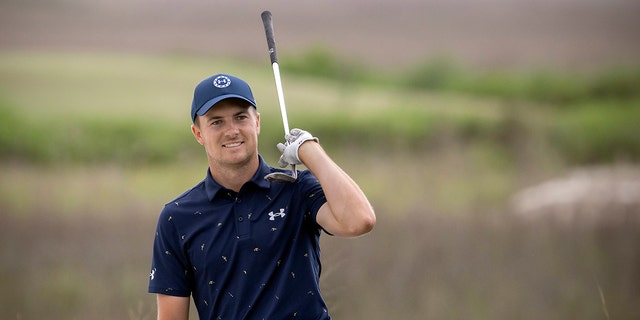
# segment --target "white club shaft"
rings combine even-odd
[[[283,91],[278,62],[272,63],[273,70],[276,86],[278,97],[283,123],[285,136],[290,132],[288,121]]]

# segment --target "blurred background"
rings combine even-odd
[[[357,239],[322,238],[323,261],[322,288],[334,319],[640,319],[640,19],[640,2],[633,0],[520,0],[292,1],[4,0],[0,3],[0,256],[0,312],[2,319],[155,319],[155,296],[146,293],[155,225],[161,206],[205,177],[207,159],[191,135],[188,112],[195,84],[211,74],[225,72],[240,76],[252,84],[262,117],[260,153],[275,166],[282,125],[260,14],[264,9],[272,12],[290,124],[313,132],[333,157],[360,184],[377,210],[378,223],[373,233]]]

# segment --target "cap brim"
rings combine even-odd
[[[229,94],[225,95],[222,95],[208,101],[199,108],[196,113],[198,116],[202,116],[208,112],[215,104],[223,100],[231,98],[237,98],[245,101],[255,108],[257,108],[254,102],[240,95],[234,94]]]

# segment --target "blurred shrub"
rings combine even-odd
[[[354,83],[373,82],[373,76],[368,72],[366,67],[359,62],[337,57],[325,48],[327,46],[318,46],[308,50],[304,53],[286,57],[280,65],[281,68],[288,73],[293,73],[308,76],[327,79],[331,79],[335,81],[349,82]]]
[[[15,110],[22,110],[17,108],[11,108],[8,103],[4,101],[0,101],[0,157],[5,158],[30,159],[34,159],[42,157],[45,152],[42,148],[41,141],[46,137],[42,129],[38,128],[27,123]]]
[[[433,58],[395,74],[374,71],[357,62],[339,58],[324,48],[316,48],[296,57],[288,57],[282,67],[289,72],[303,75],[343,81],[374,83],[421,90],[445,91],[502,98],[554,103],[570,103],[595,99],[628,99],[640,97],[640,67],[614,67],[594,72],[573,72],[558,70],[537,70],[515,71],[494,70],[490,71],[476,71],[464,68],[452,59],[445,56]]]
[[[462,87],[460,82],[465,80],[462,71],[454,61],[445,57],[439,57],[423,63],[406,71],[404,75],[398,76],[402,79],[400,83],[404,84],[411,88],[432,90],[436,91],[449,90]]]
[[[553,144],[564,156],[568,162],[582,164],[608,162],[618,160],[640,160],[640,101],[634,100],[625,103],[617,101],[610,102],[586,103],[567,111],[559,112],[552,123],[548,124],[548,133]]]
[[[434,118],[430,117],[428,113],[416,114],[384,112],[386,113],[373,113],[354,115],[337,114],[320,117],[310,117],[305,120],[305,126],[311,131],[332,146],[353,147],[362,146],[369,149],[374,148],[389,148],[393,146],[402,146],[415,145],[430,140],[434,131]]]
[[[0,156],[5,159],[45,164],[58,163],[100,163],[141,164],[174,161],[190,157],[200,157],[200,149],[187,129],[175,125],[159,123],[145,123],[137,119],[99,119],[101,118],[67,120],[63,119],[44,119],[40,122],[30,122],[13,111],[21,108],[9,108],[5,105],[0,106]]]
[[[465,81],[465,86],[460,88],[453,88],[460,91],[506,98],[517,98],[526,100],[553,103],[558,105],[600,99],[632,99],[640,96],[640,68],[630,68],[628,69],[611,69],[590,73],[572,73],[557,71],[539,70],[517,73],[510,73],[488,72],[483,74],[469,75]]]
[[[395,113],[394,109],[357,115],[341,114],[308,114],[304,120],[305,128],[321,138],[327,148],[357,150],[361,148],[379,152],[421,150],[445,147],[453,141],[462,145],[479,144],[491,144],[508,151],[527,140],[532,131],[526,127],[541,126],[539,134],[549,141],[551,146],[567,163],[580,164],[601,163],[621,159],[634,161],[640,159],[640,104],[636,101],[626,103],[614,102],[607,103],[587,103],[554,112],[549,123],[543,125],[531,123],[525,111],[515,116],[506,114],[496,120],[468,115],[445,115],[432,112],[427,109]],[[171,123],[146,122],[135,119],[84,119],[31,122],[7,108],[0,108],[0,158],[44,164],[57,163],[115,163],[127,165],[136,165],[154,163],[166,163],[203,158],[202,147],[195,142],[188,128]],[[266,157],[278,157],[274,145],[281,140],[280,123],[265,123],[262,130],[260,151]],[[538,150],[545,153],[551,150]]]
[[[594,98],[614,98],[623,99],[636,98],[640,96],[640,67],[633,67],[631,68],[613,68],[602,71],[595,76],[589,79],[587,86],[588,96]]]

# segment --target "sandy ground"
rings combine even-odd
[[[264,59],[266,48],[260,13],[268,8],[273,14],[279,53],[295,54],[314,46],[321,46],[342,55],[380,67],[408,66],[435,56],[448,55],[467,65],[479,67],[530,67],[591,68],[617,64],[638,64],[640,55],[640,20],[636,17],[640,9],[640,0],[466,0],[444,1],[439,0],[315,1],[223,1],[189,0],[174,1],[130,0],[3,0],[0,5],[0,50],[23,49],[92,50],[199,53]]]

